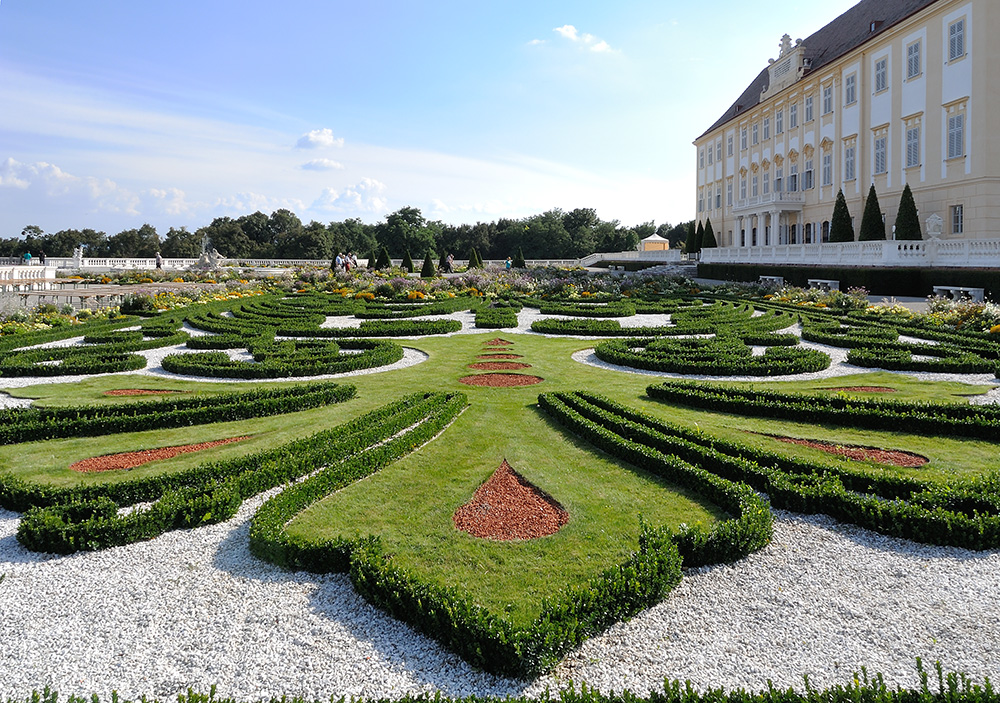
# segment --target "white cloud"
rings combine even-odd
[[[546,40],[538,39],[534,39],[528,42],[529,47],[530,46],[534,46],[543,45],[547,43]]]
[[[167,188],[163,189],[153,188],[145,192],[144,204],[147,204],[149,208],[172,216],[188,214],[192,208],[190,204],[186,202],[184,191],[177,188]]]
[[[0,186],[12,187],[29,193],[33,200],[56,200],[63,204],[72,204],[87,210],[95,210],[112,213],[138,214],[139,197],[108,178],[78,177],[66,172],[56,165],[45,162],[23,163],[9,157],[0,167]]]
[[[580,34],[575,26],[567,24],[561,27],[554,28],[553,31],[571,42],[579,45],[588,51],[596,53],[615,53],[615,51],[606,41],[588,33]]]
[[[344,165],[339,162],[324,158],[312,160],[300,166],[301,169],[306,170],[320,171],[339,170],[344,169]]]
[[[323,129],[313,130],[299,138],[296,144],[296,148],[307,149],[342,147],[344,143],[344,139],[335,137],[333,131],[327,127]]]
[[[320,197],[312,204],[311,209],[327,211],[379,213],[384,212],[388,209],[388,201],[383,195],[386,189],[384,184],[375,179],[366,177],[356,184],[339,190],[329,187],[324,189]]]
[[[217,213],[240,216],[257,211],[269,213],[279,209],[287,209],[300,214],[307,207],[302,200],[294,198],[277,198],[253,192],[241,192],[232,196],[228,196],[217,199],[214,206]]]

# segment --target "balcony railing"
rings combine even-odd
[[[750,210],[763,210],[775,208],[782,210],[790,210],[801,211],[804,200],[802,193],[778,191],[762,195],[754,196],[744,199],[737,200],[732,212],[738,212]]]

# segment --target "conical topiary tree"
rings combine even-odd
[[[895,223],[894,238],[898,240],[922,240],[922,234],[918,214],[910,186],[906,184],[902,193]]]
[[[372,269],[377,268],[377,263],[379,258],[380,252],[377,246],[373,246],[372,250],[370,251],[367,263],[367,268]]]
[[[438,270],[442,271],[446,270],[447,264],[447,252],[443,251],[439,259],[438,266]]]
[[[387,248],[383,246],[380,251],[376,260],[375,268],[379,270],[386,269],[391,267],[391,260]]]
[[[707,219],[702,240],[700,244],[700,249],[710,248],[714,248],[718,247],[718,245],[710,219]]]
[[[689,254],[694,252],[696,249],[696,232],[695,221],[693,220],[689,223],[688,228],[687,237],[684,244],[684,251]]]
[[[882,215],[874,184],[872,184],[866,201],[859,232],[858,241],[886,240],[885,224]]]
[[[483,267],[482,261],[479,255],[477,250],[473,248],[470,255],[468,267],[470,269]]]
[[[854,241],[854,232],[851,218],[842,189],[838,193],[832,216],[829,241],[832,243],[839,242],[849,242]]]
[[[526,268],[526,264],[522,249],[523,248],[519,247],[515,256],[512,264],[514,268]]]
[[[427,278],[434,277],[436,273],[432,258],[432,253],[428,250],[423,261],[420,277]]]
[[[414,273],[415,267],[409,250],[406,250],[402,260],[401,267],[407,271],[407,273]]]
[[[701,250],[704,237],[704,228],[703,224],[700,220],[697,225],[694,241],[694,247],[693,251],[688,253],[699,253]]]

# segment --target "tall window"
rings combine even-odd
[[[965,56],[964,35],[964,19],[961,19],[949,25],[949,60],[954,60]]]
[[[832,185],[833,178],[832,175],[832,152],[827,152],[823,154],[822,165],[822,183],[824,186],[828,186]]]
[[[964,113],[948,117],[948,159],[964,156]]]
[[[824,116],[833,112],[833,89],[832,85],[823,87],[823,103],[822,107]]]
[[[733,135],[727,135],[727,155],[731,157],[734,153],[734,146],[733,141],[734,143]]]
[[[781,193],[783,189],[783,168],[777,167],[775,171],[775,175],[774,188],[775,193]]]
[[[798,119],[797,103],[790,104],[789,113],[789,128],[794,129],[797,127]]]
[[[775,118],[775,134],[778,135],[782,134],[784,130],[784,111],[780,109],[776,111]]]
[[[787,183],[787,188],[789,192],[796,192],[798,189],[798,164],[791,164],[789,171],[790,171]]]
[[[770,137],[770,118],[766,117],[763,121],[763,139],[767,141]]]
[[[752,178],[751,195],[754,197],[758,196],[758,188],[759,180],[757,175],[753,175]]]
[[[747,181],[745,176],[742,176],[740,182],[740,199],[744,201],[747,197]]]
[[[756,146],[759,142],[759,125],[755,122],[752,126],[752,144]]]
[[[806,96],[804,103],[805,109],[805,120],[807,123],[813,121],[814,117],[814,105],[813,96]]]
[[[852,145],[845,148],[844,159],[844,180],[848,181],[855,180],[856,176],[855,159],[855,146]]]
[[[813,159],[807,159],[805,163],[805,170],[803,174],[802,190],[808,190],[814,188],[814,180]]]
[[[874,75],[875,89],[876,93],[884,91],[888,88],[887,58],[882,58],[875,63],[875,77]]]
[[[766,169],[763,173],[762,187],[762,191],[763,195],[768,195],[770,191],[770,171]]]
[[[741,150],[747,150],[747,139],[748,133],[745,127],[741,129]]]
[[[887,137],[884,135],[874,137],[874,174],[883,174],[887,173]]]
[[[715,208],[717,209],[721,209],[722,203],[722,194],[721,185],[716,185]]]
[[[920,125],[916,125],[906,129],[906,167],[908,168],[920,165]]]
[[[699,192],[698,207],[698,211],[701,212],[704,210],[704,197],[703,193]]]
[[[714,160],[714,147],[710,144],[707,149],[707,161],[708,165],[712,165]]]
[[[921,44],[919,40],[907,46],[907,79],[914,78],[921,74]]]
[[[733,184],[731,179],[727,183],[727,195],[726,193],[727,201],[727,206],[732,207],[733,203]]]
[[[964,234],[964,208],[962,204],[951,206],[951,229],[953,234]]]
[[[716,160],[721,162],[722,158],[722,142],[720,138],[716,143]]]
[[[705,151],[703,148],[699,150],[699,168],[704,168],[705,166]]]
[[[856,92],[856,74],[851,74],[845,78],[844,99],[845,105],[853,105],[857,101]]]

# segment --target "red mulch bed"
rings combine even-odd
[[[510,371],[531,368],[530,364],[515,362],[493,361],[479,362],[471,364],[468,367],[475,370],[498,371]]]
[[[522,374],[510,373],[488,373],[467,376],[460,378],[459,382],[469,386],[492,387],[514,387],[534,385],[543,381],[544,379],[540,377]]]
[[[839,445],[832,443],[814,440],[799,439],[790,437],[773,435],[766,435],[782,442],[811,447],[831,454],[843,456],[856,460],[865,460],[902,467],[915,468],[926,464],[929,460],[925,457],[912,453],[899,450],[886,450],[878,448],[852,445]]]
[[[559,503],[536,487],[511,468],[506,459],[486,482],[479,487],[470,501],[457,509],[452,518],[456,528],[480,538],[502,541],[533,539],[554,534],[568,522],[569,515]]]
[[[888,387],[872,386],[846,386],[842,387],[837,387],[825,388],[821,390],[834,391],[857,392],[880,393],[892,393],[896,392],[896,389]]]
[[[485,354],[477,355],[476,358],[481,359],[491,359],[495,360],[508,359],[512,359],[523,358],[523,355],[518,354],[506,353],[494,353],[492,354]]]
[[[509,341],[499,338],[494,338],[484,343],[484,345],[489,346],[501,346],[512,345],[513,343]]]
[[[154,395],[173,394],[178,393],[181,391],[167,390],[139,389],[116,389],[104,392],[103,395],[116,397],[123,396],[135,396]]]
[[[70,470],[81,472],[98,472],[130,469],[154,461],[171,458],[180,454],[201,451],[215,447],[244,440],[250,436],[237,437],[201,443],[114,454],[96,457],[76,462],[70,466]]]

